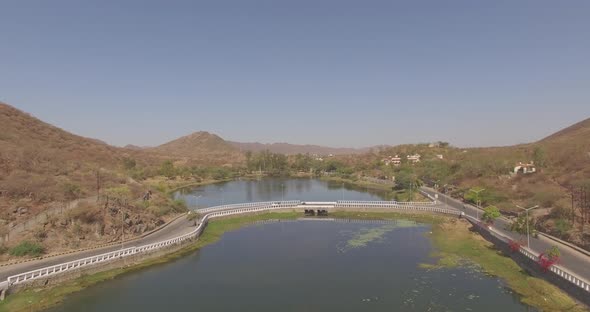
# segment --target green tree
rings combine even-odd
[[[521,213],[516,220],[511,223],[509,229],[514,232],[524,235],[528,234],[527,233],[527,220],[526,215],[525,213]],[[535,219],[531,216],[528,221],[529,229],[529,233],[536,237],[536,231],[534,228],[535,223]]]
[[[484,213],[481,218],[485,223],[489,224],[493,224],[495,220],[501,216],[501,214],[498,208],[494,206],[488,206],[488,207],[484,209]]]
[[[550,249],[546,250],[546,254],[550,260],[558,260],[561,255],[561,253],[558,247],[556,246],[552,246]]]
[[[546,163],[546,155],[545,151],[543,147],[538,146],[534,148],[533,155],[533,160],[536,166],[541,167],[545,167]]]
[[[176,171],[173,163],[170,160],[164,161],[160,167],[160,174],[163,176],[170,178],[174,178],[176,175]]]
[[[565,218],[561,218],[555,221],[555,227],[559,234],[561,239],[562,238],[569,233],[572,227],[571,223],[566,219]]]
[[[135,160],[134,159],[125,157],[123,160],[123,166],[125,170],[132,170],[137,167],[135,166],[137,165]]]

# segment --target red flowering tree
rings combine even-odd
[[[560,252],[557,246],[553,246],[553,247],[549,249],[544,253],[539,254],[539,258],[538,262],[541,267],[542,271],[547,272],[553,265],[558,263],[560,258]]]
[[[522,243],[518,241],[514,240],[510,240],[509,242],[509,246],[512,253],[520,251],[520,249],[522,245]]]

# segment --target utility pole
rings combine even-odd
[[[530,242],[529,225],[529,220],[528,211],[539,207],[538,205],[528,208],[524,208],[520,206],[517,205],[515,206],[526,211],[526,217],[527,235],[527,248],[530,248]]]
[[[100,200],[100,170],[97,170],[96,173],[96,181],[97,193],[97,197],[96,201],[99,202]]]
[[[120,210],[122,218],[120,219],[122,220],[121,227],[122,232],[121,235],[121,249],[124,249],[124,225],[125,215],[123,209],[122,204],[120,204]]]
[[[476,218],[479,219],[479,211],[481,208],[481,204],[480,200],[479,193],[485,190],[483,188],[476,191],[472,189],[469,191],[476,193],[476,204],[478,209],[476,209]]]

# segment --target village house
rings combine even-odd
[[[407,155],[407,160],[412,163],[416,163],[420,162],[421,155],[417,154],[413,154],[415,155]]]
[[[397,155],[393,156],[389,156],[381,160],[386,166],[390,166],[388,165],[392,164],[395,166],[399,166],[401,163],[401,158]]]
[[[513,173],[516,174],[522,173],[523,174],[527,174],[534,173],[536,172],[536,168],[533,161],[532,161],[529,163],[524,164],[526,163],[519,162],[514,168]]]

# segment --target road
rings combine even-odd
[[[544,252],[553,246],[558,246],[561,256],[559,265],[575,273],[586,280],[590,282],[590,257],[568,246],[541,236],[534,238],[531,234],[530,239],[530,248],[539,253]],[[483,214],[483,211],[474,206],[466,204],[453,198],[437,192],[430,188],[423,187],[422,190],[431,195],[438,194],[438,200],[443,204],[459,210],[464,211],[467,215],[478,218]],[[522,242],[525,246],[527,241],[527,236],[510,231],[505,229],[509,226],[509,221],[500,217],[494,223],[493,228],[514,240]]]
[[[121,244],[83,251],[37,260],[0,267],[0,281],[5,281],[9,276],[34,270],[41,268],[88,257],[117,250],[123,247],[126,248],[134,246],[140,246],[157,242],[176,237],[194,230],[194,221],[188,221],[186,217],[181,216],[159,230],[148,235],[142,238],[130,241],[126,241],[122,246]]]

